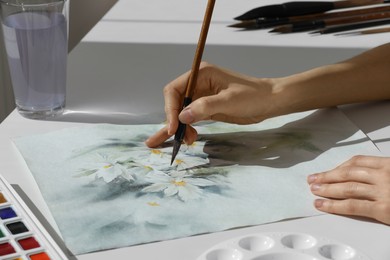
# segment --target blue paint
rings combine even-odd
[[[4,208],[0,209],[0,218],[3,219],[7,219],[12,218],[17,216],[16,212],[10,207],[6,207],[8,208]]]

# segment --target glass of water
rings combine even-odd
[[[18,112],[25,117],[35,119],[43,119],[55,116],[62,113],[65,107],[66,89],[66,80],[68,45],[68,5],[67,0],[0,0],[0,15],[4,41],[15,99]]]

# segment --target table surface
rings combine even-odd
[[[169,43],[190,44],[197,43],[207,1],[181,0],[167,0],[163,1],[155,0],[120,0],[86,36],[83,41],[142,43]],[[246,31],[226,26],[237,22],[233,18],[255,7],[271,4],[282,3],[287,1],[263,0],[254,1],[250,0],[224,0],[216,2],[207,40],[207,45],[280,46],[316,47],[355,48],[368,48],[388,42],[388,34],[375,34],[377,35],[351,37],[330,35],[313,35],[306,33],[298,33],[281,35],[277,34],[271,34],[266,30]]]
[[[56,233],[57,227],[28,168],[12,142],[12,138],[92,123],[134,124],[160,122],[164,119],[163,110],[162,86],[189,68],[198,36],[205,3],[191,0],[148,1],[140,0],[124,1],[118,3],[69,55],[67,101],[67,110],[63,116],[50,121],[29,120],[22,117],[15,110],[0,126],[0,172],[9,182],[18,186],[28,198],[37,215],[57,240],[63,246]],[[205,54],[206,58],[217,64],[246,73],[255,75],[280,76],[347,58],[370,48],[386,42],[386,34],[360,37],[310,36],[304,33],[289,35],[271,35],[263,31],[241,32],[225,26],[231,23],[233,17],[257,5],[251,1],[240,1],[226,0],[217,4]],[[158,259],[169,259],[173,260],[194,259],[213,245],[236,236],[261,232],[292,232],[307,233],[337,240],[356,248],[374,260],[390,260],[390,227],[368,220],[326,214],[315,217],[302,218],[208,234],[70,257],[71,259],[90,260],[115,258],[153,260]],[[339,107],[377,146],[383,155],[390,156],[390,128],[388,120],[390,102],[379,102]],[[276,2],[262,0],[261,4]],[[147,13],[153,18],[143,19]]]

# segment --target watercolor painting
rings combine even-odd
[[[199,140],[190,146],[183,145],[173,164],[170,165],[172,142],[168,142],[161,147],[151,149],[144,146],[144,140],[164,125],[119,125],[99,124],[70,128],[38,135],[21,137],[14,140],[35,179],[69,249],[76,255],[90,252],[184,237],[246,226],[255,225],[291,218],[321,214],[312,207],[313,197],[306,182],[307,174],[331,169],[356,154],[379,154],[373,143],[337,109],[326,109],[283,116],[267,120],[258,124],[243,126],[209,122],[196,126],[199,133]]]

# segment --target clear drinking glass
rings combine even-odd
[[[0,0],[0,15],[3,32],[5,48],[6,49],[16,105],[20,114],[28,118],[41,119],[55,116],[63,112],[65,105],[68,44],[68,5],[67,0]]]

